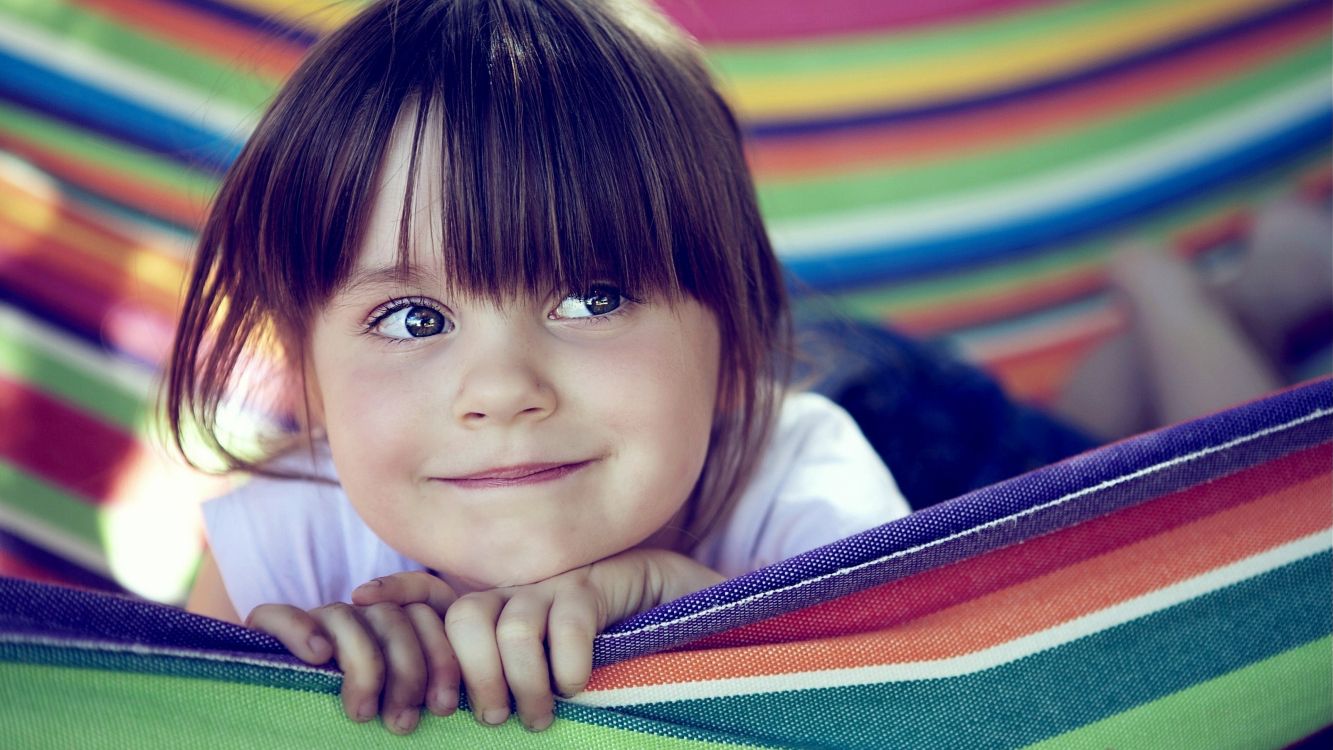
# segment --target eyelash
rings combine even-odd
[[[432,309],[444,315],[444,311],[439,304],[427,298],[414,296],[394,299],[385,302],[373,309],[366,319],[363,330],[367,334],[374,335],[377,327],[382,321],[394,313],[405,308],[418,307],[424,307]],[[394,342],[410,341],[412,339],[399,339],[391,337],[382,337]]]
[[[441,305],[425,297],[414,296],[393,299],[380,304],[369,313],[363,326],[365,334],[374,336],[377,326],[389,316],[405,308],[418,307],[426,307],[447,316]],[[592,326],[604,324],[610,319],[626,313],[627,305],[623,304],[614,310],[603,315],[564,319],[577,325]],[[618,291],[623,303],[632,305],[639,304],[641,300],[623,291]],[[414,340],[385,336],[381,336],[392,343],[406,343]],[[557,305],[567,299],[569,295],[560,298]]]

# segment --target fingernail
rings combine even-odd
[[[537,732],[543,731],[553,723],[554,717],[551,713],[533,720],[527,727],[530,731]]]
[[[414,709],[405,709],[400,711],[394,721],[395,727],[400,731],[406,733],[410,732],[415,729],[419,721],[420,716],[418,711]]]
[[[356,714],[357,721],[368,721],[376,715],[378,707],[376,701],[369,700],[362,703],[358,708]]]
[[[458,694],[456,690],[451,688],[438,688],[433,694],[431,705],[432,712],[441,716],[446,716],[451,714],[456,710],[458,701]]]
[[[381,586],[382,582],[378,579],[373,579],[356,587],[357,589],[374,588]]]
[[[496,708],[494,709],[488,709],[483,712],[481,717],[484,724],[493,726],[497,726],[505,722],[508,717],[508,710]]]

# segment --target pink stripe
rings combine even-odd
[[[867,0],[825,0],[821,2],[806,0],[654,0],[659,7],[703,43],[761,42],[868,33],[966,20],[978,16],[1009,12],[1040,4],[1050,4],[1052,0]]]

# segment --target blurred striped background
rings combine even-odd
[[[659,4],[701,40],[746,126],[761,199],[778,251],[803,283],[859,317],[884,321],[916,335],[947,338],[1025,399],[1049,402],[1087,352],[1126,325],[1105,291],[1104,262],[1111,246],[1129,236],[1159,241],[1201,262],[1228,263],[1258,203],[1292,192],[1326,203],[1333,188],[1333,51],[1328,0],[824,0],[661,0]],[[158,444],[154,405],[156,375],[169,340],[193,235],[213,190],[274,90],[316,36],[339,23],[361,3],[306,0],[0,0],[0,573],[131,591],[160,600],[179,599],[200,548],[193,503],[224,485],[179,468]]]

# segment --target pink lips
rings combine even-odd
[[[592,461],[583,461],[575,463],[553,463],[531,464],[494,468],[459,477],[441,477],[440,480],[457,487],[467,489],[510,487],[541,483],[558,479],[573,473],[588,465]]]

